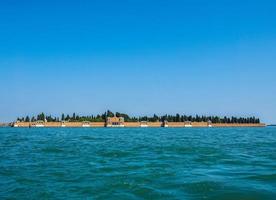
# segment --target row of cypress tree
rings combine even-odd
[[[187,121],[196,122],[201,122],[224,123],[260,123],[260,119],[255,117],[237,117],[233,116],[231,117],[223,116],[225,117],[215,116],[206,116],[194,115],[196,116],[188,115],[182,115],[178,114],[174,115],[165,115],[159,116],[155,114],[153,116],[131,117],[126,114],[118,112],[114,113],[109,110],[102,114],[85,116],[81,116],[74,113],[71,115],[67,114],[67,115],[63,114],[59,117],[54,117],[50,115],[46,115],[42,112],[36,116],[31,117],[27,116],[25,117],[17,118],[17,121],[32,122],[40,120],[51,122],[69,121],[74,122],[88,121],[93,122],[105,122],[108,117],[124,117],[125,121],[128,122],[146,121],[153,122],[161,121],[176,122],[183,122]]]

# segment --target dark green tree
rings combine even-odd
[[[109,110],[107,110],[107,117],[114,117],[114,113],[113,113]]]
[[[29,116],[26,116],[25,121],[26,122],[30,122],[30,120]]]

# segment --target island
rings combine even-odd
[[[20,117],[14,122],[10,124],[13,127],[81,127],[188,127],[255,127],[264,127],[267,125],[260,122],[260,119],[255,117],[231,117],[223,116],[225,117],[213,116],[204,116],[197,115],[193,116],[189,115],[182,115],[178,114],[172,115],[165,115],[159,116],[155,114],[151,116],[130,117],[129,115],[122,113],[116,112],[114,113],[108,110],[108,111],[102,114],[86,116],[80,116],[75,114],[69,115],[61,114],[61,117],[54,117],[51,115],[46,115],[42,112],[36,116],[29,117],[29,116],[24,117]]]

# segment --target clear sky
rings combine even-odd
[[[232,115],[241,116],[255,115],[268,123],[276,123],[276,1],[259,0],[151,0],[135,0],[61,1],[11,0],[0,2],[0,121],[10,121],[19,116],[36,114],[42,111],[56,115],[62,113],[95,114],[110,109],[114,111],[125,112],[131,115],[171,114],[175,113],[186,114]]]

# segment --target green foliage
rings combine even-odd
[[[107,117],[114,117],[114,113],[112,113],[109,109],[107,112]]]
[[[30,120],[29,116],[26,116],[25,121],[26,122],[30,122]]]
[[[96,115],[86,116],[80,116],[75,113],[71,116],[68,114],[65,116],[62,112],[61,119],[62,121],[79,122],[85,121],[96,122],[105,122],[108,117],[123,117],[126,122],[135,122],[142,121],[157,122],[161,121],[161,122],[165,121],[172,122],[184,122],[188,121],[195,122],[207,122],[211,121],[213,123],[260,123],[260,119],[254,117],[233,117],[235,116],[230,117],[208,116],[204,116],[195,115],[197,116],[185,115],[181,115],[177,113],[176,115],[165,115],[159,116],[155,114],[153,116],[149,116],[131,117],[127,114],[116,112],[115,114],[108,109],[106,113]],[[39,120],[46,120],[49,122],[59,122],[60,120],[59,118],[46,115],[42,112],[35,117],[33,116],[30,121],[30,117],[28,116],[16,119],[19,121],[32,122]]]
[[[43,112],[40,114],[38,114],[36,119],[39,120],[45,121],[43,120],[47,119],[45,118],[45,114]]]
[[[63,122],[65,120],[65,116],[63,112],[62,114],[61,119]]]

